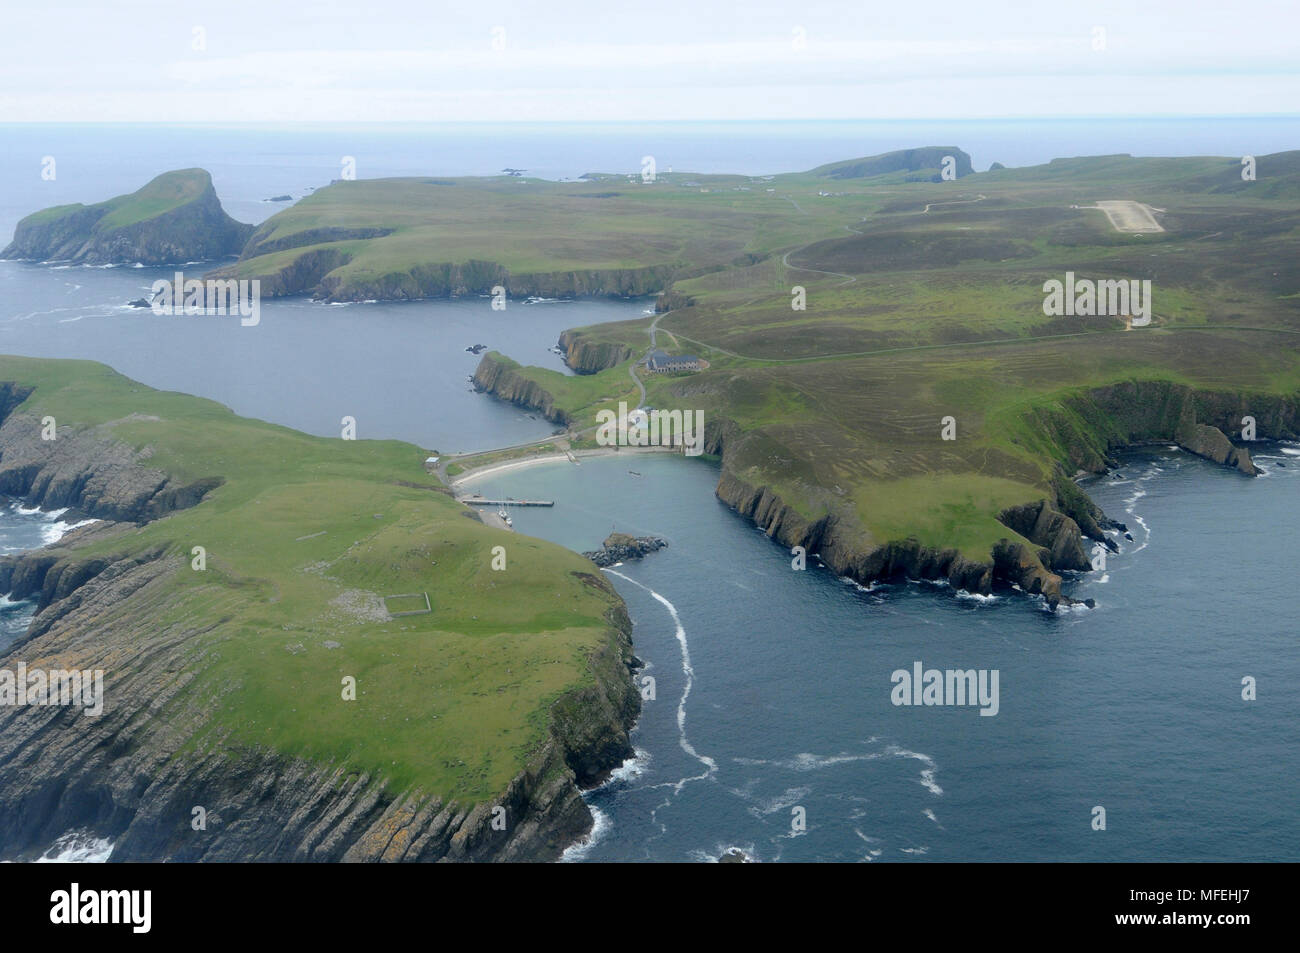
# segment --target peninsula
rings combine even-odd
[[[238,416],[212,401],[146,388],[97,363],[0,357],[0,493],[95,520],[52,546],[0,559],[0,590],[38,607],[26,636],[0,654],[0,669],[103,670],[103,712],[95,718],[61,707],[0,705],[0,837],[11,859],[31,859],[72,827],[112,839],[114,861],[311,861],[552,860],[593,825],[579,789],[597,782],[633,753],[627,736],[641,705],[629,674],[631,625],[621,599],[587,559],[549,543],[489,528],[424,472],[420,448],[394,441],[323,439]]]

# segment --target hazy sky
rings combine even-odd
[[[1220,2],[1157,0],[1082,3],[1047,0],[963,0],[959,3],[850,0],[648,2],[547,0],[524,3],[375,0],[271,0],[187,3],[182,0],[6,2],[0,16],[0,121],[441,121],[964,118],[1032,116],[1296,114],[1300,107],[1300,1]]]

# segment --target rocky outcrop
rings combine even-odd
[[[565,363],[578,374],[592,374],[618,365],[632,358],[634,353],[630,347],[617,343],[592,341],[580,331],[566,330],[559,338],[559,345],[565,352]]]
[[[600,550],[582,553],[599,567],[608,567],[624,561],[639,559],[668,545],[666,541],[657,537],[634,537],[630,535],[616,532],[610,534],[604,541]]]
[[[91,264],[128,264],[163,265],[222,258],[239,254],[254,227],[234,220],[224,212],[207,171],[194,169],[160,175],[136,193],[91,206],[73,205],[47,209],[20,220],[11,244],[0,253],[0,257],[44,261],[66,261]],[[167,209],[155,215],[150,211],[160,203]]]
[[[180,482],[160,469],[148,466],[149,451],[137,451],[114,439],[109,428],[85,429],[57,428],[53,431],[55,439],[43,439],[47,431],[41,418],[23,413],[10,413],[0,425],[0,494],[17,497],[44,508],[72,508],[76,513],[93,518],[122,522],[143,523],[195,504],[223,481],[215,477]],[[0,390],[0,407],[5,402]]]
[[[1014,531],[1047,551],[1048,557],[1044,562],[1055,569],[1074,570],[1087,570],[1092,567],[1085,553],[1079,526],[1074,520],[1058,511],[1046,500],[1008,508],[998,515],[999,521]]]
[[[476,387],[499,398],[526,409],[540,411],[548,420],[563,426],[569,425],[569,417],[563,410],[557,407],[555,397],[539,385],[522,374],[520,365],[496,352],[489,352],[483,356],[473,376],[473,381]]]
[[[1197,424],[1179,434],[1179,444],[1183,449],[1222,465],[1233,467],[1248,476],[1257,476],[1259,472],[1253,463],[1247,449],[1235,447],[1227,437],[1217,428],[1206,424]]]

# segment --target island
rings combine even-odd
[[[609,567],[625,561],[639,559],[650,553],[660,550],[668,545],[662,538],[650,536],[636,537],[629,534],[614,532],[607,537],[599,550],[584,552],[583,555],[594,562],[599,567]]]
[[[92,264],[122,264],[165,265],[238,256],[253,231],[253,226],[235,221],[223,210],[207,170],[194,168],[160,174],[136,192],[92,205],[77,204],[53,207],[24,217],[17,225],[13,241],[0,253],[0,258]]]

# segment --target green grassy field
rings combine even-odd
[[[1006,505],[1048,497],[1065,458],[1059,443],[1037,430],[1040,411],[1058,412],[1080,394],[1127,381],[1170,381],[1204,391],[1270,395],[1300,394],[1300,152],[1258,158],[1269,175],[1245,184],[1237,160],[1104,157],[965,176],[954,182],[904,182],[898,175],[832,182],[811,173],[778,177],[731,200],[742,207],[773,206],[781,215],[758,220],[746,247],[761,258],[674,282],[671,291],[686,303],[657,320],[658,346],[708,358],[710,370],[684,378],[647,378],[647,403],[659,407],[698,408],[741,427],[729,465],[749,484],[768,486],[808,519],[845,507],[877,543],[910,537],[985,558],[995,540],[1010,534],[995,518]],[[1043,282],[1071,271],[1082,277],[1151,280],[1151,326],[1127,331],[1122,317],[1045,316]],[[1156,207],[1163,234],[1117,233],[1095,203],[1118,197]],[[579,340],[629,346],[638,357],[649,347],[651,318],[577,330]],[[527,375],[556,390],[557,402],[576,420],[592,419],[603,403],[532,368]],[[955,417],[957,440],[941,439],[941,419]],[[793,287],[805,288],[806,310],[791,309]]]
[[[193,682],[164,704],[214,709],[207,733],[190,740],[188,752],[216,743],[262,745],[390,778],[396,783],[469,804],[498,794],[547,736],[550,704],[592,678],[587,658],[612,638],[604,613],[620,603],[610,588],[592,580],[589,562],[550,543],[484,527],[425,473],[421,448],[394,441],[344,441],[319,438],[241,417],[214,402],[150,389],[95,363],[0,357],[0,378],[36,387],[20,412],[56,415],[61,432],[91,427],[152,454],[147,462],[183,479],[219,476],[225,481],[199,505],[77,549],[77,557],[137,552],[160,544],[185,558],[185,567],[166,580],[165,616],[152,623],[199,627],[191,651],[206,658]],[[385,621],[382,596],[428,592],[433,612]],[[343,677],[357,679],[357,701],[341,700]],[[194,545],[207,551],[206,571],[189,568]],[[507,570],[490,568],[494,546],[505,546]],[[393,612],[425,607],[423,596],[394,602]]]

